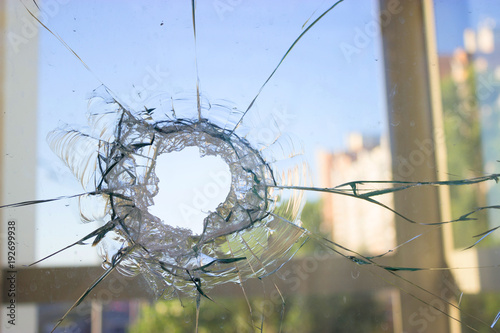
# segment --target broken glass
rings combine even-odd
[[[379,269],[400,284],[407,278],[399,272],[429,271],[440,268],[385,264],[376,260],[427,236],[427,231],[415,234],[400,244],[386,244],[382,253],[371,253],[345,246],[308,229],[301,216],[306,194],[317,192],[360,200],[422,227],[437,228],[447,222],[461,223],[471,219],[472,206],[449,220],[423,221],[400,213],[379,197],[426,187],[471,185],[497,179],[495,174],[447,182],[428,181],[406,182],[388,179],[346,179],[330,187],[314,186],[318,181],[308,170],[316,165],[314,151],[318,145],[331,150],[340,148],[343,136],[354,130],[384,136],[387,128],[384,116],[380,65],[361,71],[359,64],[381,60],[381,50],[376,38],[355,29],[373,21],[375,6],[352,17],[353,5],[347,1],[336,7],[333,3],[248,5],[242,2],[216,2],[208,4],[194,3],[103,4],[93,7],[86,3],[58,4],[56,16],[54,7],[25,3],[34,16],[24,14],[33,22],[47,26],[40,30],[42,54],[40,93],[41,105],[40,146],[46,146],[45,140],[83,186],[85,193],[78,189],[60,200],[72,206],[71,198],[78,198],[80,219],[93,227],[68,244],[65,236],[54,237],[53,230],[62,226],[49,226],[43,217],[36,223],[45,235],[39,243],[46,253],[51,253],[49,243],[64,243],[58,250],[66,246],[92,244],[98,247],[105,271],[74,305],[78,305],[114,269],[123,274],[144,276],[157,297],[171,298],[186,294],[194,298],[198,309],[202,301],[217,300],[211,294],[211,288],[236,283],[246,298],[246,280],[282,279],[299,283],[284,266],[303,244],[313,242],[347,259],[354,269],[348,276],[355,280],[360,268]],[[158,156],[183,150],[194,146],[202,156],[217,156],[229,166],[231,180],[229,194],[204,220],[201,234],[188,227],[179,227],[150,213],[158,191],[168,189],[170,179],[159,179],[155,171]],[[41,148],[40,159],[51,161],[39,173],[52,173],[52,181],[42,180],[36,200],[25,204],[41,204],[48,198],[57,198],[77,188],[73,182],[63,192],[52,195],[46,184],[63,184],[70,175],[54,175],[54,161],[46,148]],[[245,328],[264,331],[265,310],[247,300],[247,311],[252,314]],[[288,311],[279,288],[275,287],[279,296],[275,312],[281,313],[278,331]],[[458,320],[457,316],[424,299],[422,305]],[[362,80],[378,82],[375,89],[352,89]],[[429,292],[414,285],[409,294],[420,299]],[[349,68],[349,74],[337,80],[339,63]],[[342,299],[317,299],[328,304],[348,303]],[[430,294],[443,303],[451,304],[444,296]],[[364,47],[355,44],[360,37],[368,38]],[[336,27],[344,27],[352,19],[346,34]],[[198,325],[197,313],[192,315],[193,327]],[[370,110],[355,115],[349,110]],[[302,275],[311,281],[314,274]],[[78,78],[65,77],[70,73]]]

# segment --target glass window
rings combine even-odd
[[[70,310],[56,331],[149,332],[281,332],[446,332],[489,331],[498,311],[495,253],[498,245],[495,171],[496,164],[498,84],[496,22],[500,9],[485,1],[401,2],[397,0],[358,2],[298,1],[198,1],[194,10],[190,1],[55,1],[0,3],[3,30],[1,148],[3,246],[0,253],[4,276],[1,325],[5,331],[49,331]]]

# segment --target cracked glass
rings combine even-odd
[[[5,227],[16,225],[15,298],[4,284],[2,302],[15,301],[17,326],[9,322],[11,309],[3,307],[2,328],[7,331],[29,331],[236,332],[368,331],[373,332],[494,331],[498,310],[495,255],[499,238],[496,231],[496,139],[497,115],[496,12],[482,3],[436,1],[434,6],[395,1],[368,2],[364,8],[352,1],[335,2],[157,1],[153,2],[7,1],[4,5],[3,88],[2,213]],[[9,276],[9,229],[5,229],[4,273]],[[183,201],[165,204],[184,195]]]

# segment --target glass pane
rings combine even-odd
[[[23,331],[49,332],[83,294],[85,299],[65,317],[57,331],[206,332],[349,332],[448,331],[487,330],[499,309],[485,290],[495,290],[494,270],[477,268],[496,264],[492,259],[498,241],[495,233],[468,251],[460,251],[479,239],[472,237],[495,227],[495,209],[485,209],[473,215],[478,220],[432,225],[462,216],[478,207],[496,204],[497,193],[490,176],[467,188],[461,180],[495,173],[496,111],[497,95],[495,51],[497,10],[478,2],[435,2],[436,34],[428,25],[433,13],[419,4],[402,4],[397,1],[345,2],[339,3],[320,1],[254,2],[220,0],[196,3],[195,12],[190,1],[75,1],[5,2],[6,28],[3,117],[2,204],[24,202],[28,205],[1,208],[7,236],[10,221],[16,228],[15,278],[19,289],[15,299],[17,319],[38,318]],[[419,84],[431,87],[435,56],[439,56],[439,87],[410,91]],[[437,54],[425,54],[429,37],[437,37]],[[9,242],[6,238],[1,261],[7,275]],[[437,90],[442,95],[442,112],[432,104]],[[30,267],[23,267],[67,247],[71,247]],[[403,39],[398,32],[410,30],[411,36]],[[409,61],[404,52],[414,52],[415,61]],[[473,267],[469,270],[448,269],[460,266]],[[436,186],[446,179],[459,181]]]
[[[495,24],[500,18],[500,7],[495,4],[484,1],[465,1],[458,4],[447,1],[436,2],[436,20],[440,75],[449,178],[456,179],[465,177],[470,178],[498,172],[498,162],[496,144],[498,140],[498,75],[498,29]],[[497,265],[494,253],[498,250],[499,238],[498,232],[484,233],[497,227],[498,209],[487,209],[474,214],[477,220],[453,225],[453,243],[456,253],[480,240],[473,256],[480,266]],[[478,271],[479,285],[475,288],[467,288],[467,280],[474,280],[462,273],[455,273],[464,291],[462,310],[487,322],[493,322],[499,309],[498,298],[498,285],[490,282],[497,270],[483,269]],[[473,209],[484,206],[494,206],[498,201],[498,187],[493,183],[485,183],[478,187],[450,188],[451,209],[455,217],[466,207]]]

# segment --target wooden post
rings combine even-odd
[[[439,181],[439,175],[446,174],[446,165],[440,162],[443,151],[439,149],[442,140],[436,140],[436,126],[441,126],[436,116],[441,112],[437,60],[435,52],[435,36],[432,1],[412,1],[380,0],[381,26],[385,68],[386,92],[388,109],[389,129],[392,157],[393,180],[406,181]],[[426,271],[425,274],[410,272],[401,275],[435,295],[427,294],[409,285],[401,286],[426,301],[428,305],[402,291],[399,293],[401,308],[398,321],[401,326],[396,331],[407,332],[460,332],[460,325],[450,325],[450,318],[439,311],[450,313],[449,305],[443,300],[451,301],[450,285],[455,285],[451,273]],[[423,223],[436,222],[443,220],[441,205],[442,195],[437,188],[419,188],[395,195],[394,200],[395,210],[404,215]],[[436,230],[425,235],[425,239],[413,242],[400,249],[394,265],[401,266],[424,267],[446,267],[442,230]],[[410,223],[398,217],[396,223],[397,242],[400,244],[421,233],[427,231],[430,227]]]

